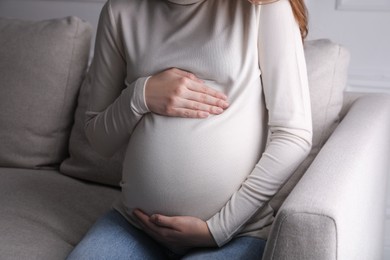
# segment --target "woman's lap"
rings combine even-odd
[[[165,255],[162,251],[160,246],[141,231],[135,228],[115,210],[111,210],[96,222],[81,241],[67,258],[68,260],[79,259],[87,260],[104,259],[110,260],[129,259],[135,260],[140,259],[164,259]]]
[[[81,259],[85,260],[92,259],[102,260],[107,259],[114,260],[130,259],[134,260],[141,259],[145,260],[150,259],[166,259],[173,258],[174,255],[170,253],[166,248],[157,243],[143,232],[134,227],[122,216],[116,210],[111,210],[94,225],[67,258],[68,260]],[[265,241],[261,239],[250,237],[237,237],[221,248],[214,248],[194,249],[181,258],[186,260],[209,259],[260,259],[265,247]]]

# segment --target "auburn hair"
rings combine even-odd
[[[290,3],[293,11],[294,16],[299,26],[302,39],[303,40],[305,39],[308,34],[308,13],[304,0],[289,0]],[[250,0],[248,1],[254,4],[258,4],[262,5],[264,4],[268,4],[279,1],[280,0]]]

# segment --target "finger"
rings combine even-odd
[[[150,217],[148,215],[137,209],[133,213],[137,216],[144,226],[153,231],[157,233],[161,233],[161,230],[168,228],[169,229],[173,229],[171,228],[175,226],[175,218],[173,217],[169,217],[158,214],[155,214]]]
[[[188,89],[199,93],[208,95],[216,98],[221,99],[225,101],[227,100],[227,96],[223,93],[214,89],[211,88],[203,84],[195,83],[193,84],[189,84],[189,86],[187,86]]]
[[[193,93],[197,94],[198,97],[210,97],[214,99],[212,100],[220,100],[220,102],[221,104],[226,103],[226,107],[228,105],[227,98],[227,97],[224,93],[217,91],[202,84],[189,84],[189,86],[187,86],[187,89]]]
[[[194,101],[198,103],[204,104],[225,109],[229,107],[229,103],[226,101],[204,93],[201,93],[190,90],[185,94],[184,98]],[[195,106],[198,104],[194,103],[191,105]],[[210,111],[211,112],[212,111],[208,110],[206,111]]]
[[[161,231],[158,226],[151,221],[150,217],[141,211],[137,209],[132,213],[138,218],[141,225],[144,231],[148,234],[156,239],[160,240],[160,235]]]
[[[223,113],[223,108],[216,106],[208,105],[200,102],[183,99],[182,104],[182,108],[186,108],[195,111],[202,111],[217,115]]]
[[[203,83],[205,82],[194,75],[194,74],[187,71],[181,70],[177,68],[171,68],[172,72],[183,77],[186,77],[195,81],[199,83]]]
[[[224,112],[223,108],[202,103],[185,98],[181,97],[176,97],[171,100],[169,105],[161,109],[161,114],[173,117],[192,118],[207,118],[211,114],[219,115]],[[186,97],[186,94],[181,95]]]
[[[151,216],[150,219],[153,223],[161,227],[164,227],[176,230],[179,230],[177,218],[173,217],[170,217],[158,214],[155,214]]]
[[[199,110],[195,110],[186,108],[175,108],[173,112],[172,111],[172,116],[186,118],[206,118],[211,114],[208,112]]]
[[[139,209],[135,209],[133,212],[134,214],[138,219],[140,223],[141,224],[145,226],[147,226],[148,223],[150,218],[149,216],[140,210]]]
[[[152,222],[150,217],[146,214],[144,213],[140,210],[136,209],[134,212],[134,213],[139,220],[139,221],[145,232],[146,232],[156,238],[156,234],[159,234],[159,231],[157,225]]]

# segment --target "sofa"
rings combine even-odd
[[[82,83],[90,61],[92,26],[75,16],[42,21],[23,21],[14,19],[0,18],[0,259],[50,259],[64,259],[96,220],[109,209],[120,194],[121,163],[126,145],[111,158],[104,158],[95,153],[88,143],[84,133],[84,115],[90,90]],[[274,221],[268,228],[270,233],[263,259],[368,260],[382,259],[387,174],[389,170],[390,148],[390,97],[383,94],[350,93],[345,91],[349,59],[349,52],[344,47],[325,39],[306,41],[305,48],[313,116],[313,148],[308,157],[265,207],[273,211]]]

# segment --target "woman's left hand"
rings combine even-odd
[[[176,253],[184,253],[190,249],[196,247],[214,247],[216,244],[209,230],[206,222],[196,217],[184,216],[178,216],[170,217],[158,214],[154,214],[149,216],[138,209],[134,211],[135,216],[139,219],[139,222],[142,226],[144,231],[153,238],[171,250]]]

